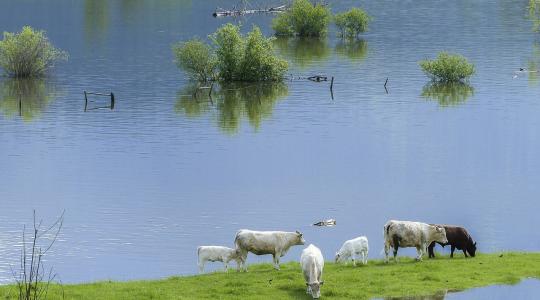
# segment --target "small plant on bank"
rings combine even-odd
[[[38,77],[44,75],[58,61],[67,59],[67,53],[56,48],[52,45],[46,36],[44,31],[34,30],[31,26],[26,26],[18,33],[14,33],[4,32],[4,37],[0,44],[0,66],[8,76],[15,77]]]
[[[194,39],[183,43],[179,43],[173,46],[173,50],[175,57],[177,66],[185,70],[191,78],[203,82],[214,79],[217,60],[215,55],[210,47],[199,39]]]
[[[259,28],[254,26],[251,32],[245,36],[241,34],[240,27],[229,23],[224,25],[209,37],[213,42],[213,48],[199,40],[195,39],[185,43],[174,46],[173,51],[177,58],[177,63],[179,67],[185,70],[195,79],[203,82],[209,79],[217,79],[223,82],[230,82],[239,81],[243,82],[282,81],[288,68],[287,62],[274,54],[273,39],[264,37]]]
[[[329,8],[321,3],[314,4],[307,0],[295,0],[289,10],[278,15],[272,22],[272,27],[277,35],[285,35],[290,36],[295,35],[303,37],[318,37],[326,34],[331,15]]]
[[[370,22],[371,18],[365,11],[359,8],[353,8],[348,11],[343,13],[337,14],[334,17],[334,24],[338,27],[339,33],[341,37],[347,37],[351,38],[356,37],[361,33],[366,32],[368,28],[368,23]]]
[[[460,55],[442,52],[438,54],[437,59],[433,60],[424,60],[419,63],[422,69],[433,81],[442,82],[459,82],[467,79],[475,73],[474,65],[468,62],[466,58]]]

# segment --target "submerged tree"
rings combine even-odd
[[[0,44],[0,66],[8,76],[15,77],[38,77],[44,75],[57,61],[67,59],[67,53],[56,48],[51,44],[46,36],[44,31],[39,31],[35,30],[29,26],[24,26],[20,33],[14,33],[4,32],[4,37]]]
[[[178,66],[200,81],[206,81],[211,74],[222,82],[232,82],[236,81],[245,82],[276,81],[281,81],[288,68],[287,62],[275,55],[273,45],[273,38],[265,38],[258,27],[254,26],[251,32],[246,36],[241,34],[240,27],[229,23],[218,29],[211,37],[213,44],[213,48],[196,39],[172,47],[177,59]]]
[[[470,97],[474,94],[474,88],[467,83],[459,82],[432,82],[425,85],[422,91],[421,96],[428,99],[436,100],[439,104],[439,105],[444,107],[453,106],[464,103]]]
[[[334,22],[338,29],[341,37],[346,37],[350,38],[357,37],[361,33],[366,32],[368,28],[368,24],[371,18],[365,11],[359,8],[353,8],[348,11],[343,13],[337,14],[334,17]]]
[[[203,42],[197,39],[194,39],[183,43],[179,43],[173,46],[173,50],[177,66],[185,70],[191,78],[203,82],[215,79],[215,71],[217,64],[217,59],[211,48]]]
[[[295,35],[303,37],[318,37],[326,34],[331,15],[330,9],[321,3],[314,4],[307,0],[294,0],[290,9],[285,12],[281,13],[275,18],[273,18],[272,27],[277,35],[281,35],[290,36]]]
[[[435,60],[424,60],[419,63],[422,69],[433,81],[442,82],[458,82],[467,79],[475,73],[474,65],[468,62],[466,58],[460,55],[440,52]]]

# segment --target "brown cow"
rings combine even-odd
[[[476,244],[465,228],[457,226],[449,225],[439,225],[445,227],[446,234],[448,241],[447,243],[436,242],[443,247],[447,245],[451,245],[451,253],[450,257],[454,257],[453,256],[455,249],[462,250],[465,256],[468,257],[467,252],[471,257],[475,257],[476,248]],[[429,258],[435,257],[433,250],[435,246],[435,242],[433,242],[428,246]]]

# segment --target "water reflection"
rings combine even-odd
[[[288,90],[287,85],[282,83],[264,84],[225,84],[213,89],[210,96],[206,90],[202,92],[197,92],[195,97],[196,86],[189,86],[178,93],[177,101],[174,108],[177,113],[186,115],[188,117],[197,117],[205,115],[212,112],[216,112],[218,125],[224,132],[232,134],[236,133],[240,127],[243,118],[247,118],[250,125],[257,131],[260,127],[263,120],[270,118],[275,105],[277,101],[288,95]]]
[[[537,32],[540,31],[540,0],[529,0],[529,4],[528,8],[529,12],[529,19],[532,21],[533,25],[533,31]]]
[[[85,0],[84,5],[84,28],[85,38],[87,42],[91,43],[103,40],[108,29],[109,25],[109,12],[108,0]]]
[[[294,64],[302,68],[308,67],[312,65],[321,63],[329,58],[331,54],[331,50],[328,44],[327,38],[295,38],[279,37],[273,42],[279,53]]]
[[[352,60],[363,60],[367,56],[368,46],[366,41],[362,39],[343,39],[335,45],[335,52],[339,55],[348,58]]]
[[[397,297],[389,297],[383,299],[387,300],[444,300],[446,297],[448,293],[447,291],[440,291],[432,295],[420,296]]]
[[[424,86],[422,92],[421,96],[425,98],[434,100],[438,101],[440,106],[444,106],[445,107],[458,105],[464,103],[468,98],[474,94],[474,88],[468,84],[459,82],[453,83],[445,83],[431,82]]]
[[[8,78],[0,82],[0,109],[6,117],[11,118],[19,115],[24,121],[30,121],[40,116],[42,112],[55,97],[54,89],[42,79],[24,79]]]

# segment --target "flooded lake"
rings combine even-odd
[[[0,31],[18,32],[24,24],[45,30],[53,43],[70,54],[69,61],[58,65],[51,76],[38,80],[0,79],[0,283],[12,281],[10,267],[18,264],[23,224],[31,224],[33,208],[46,224],[66,210],[64,228],[46,264],[54,266],[63,282],[146,279],[196,273],[196,248],[200,245],[232,245],[237,229],[303,231],[307,242],[317,244],[329,260],[345,240],[364,234],[370,239],[370,259],[381,257],[383,224],[390,218],[462,225],[469,229],[482,253],[512,250],[539,251],[540,169],[540,78],[533,73],[514,76],[514,70],[540,66],[540,36],[527,18],[527,1],[494,0],[490,1],[329,1],[334,13],[359,4],[374,18],[369,31],[356,42],[342,42],[333,26],[327,38],[318,40],[276,39],[276,51],[290,62],[290,73],[297,79],[281,84],[215,88],[211,99],[202,94],[193,100],[191,84],[173,62],[171,44],[197,36],[204,38],[226,22],[242,22],[244,32],[256,24],[269,36],[272,15],[255,15],[236,19],[211,17],[215,7],[232,8],[238,1],[128,0],[86,0],[74,1],[2,0],[0,4]],[[475,64],[477,73],[467,85],[445,87],[430,85],[418,65],[419,60],[435,57],[440,50],[460,53]],[[84,110],[84,91],[115,92],[115,108]],[[333,99],[327,82],[316,83],[301,79],[315,74],[334,76]],[[106,97],[90,96],[89,109],[108,105]],[[329,218],[337,219],[337,227],[314,227],[309,224]],[[283,260],[298,260],[301,248],[293,248]],[[271,257],[248,256],[248,263],[271,262]]]

